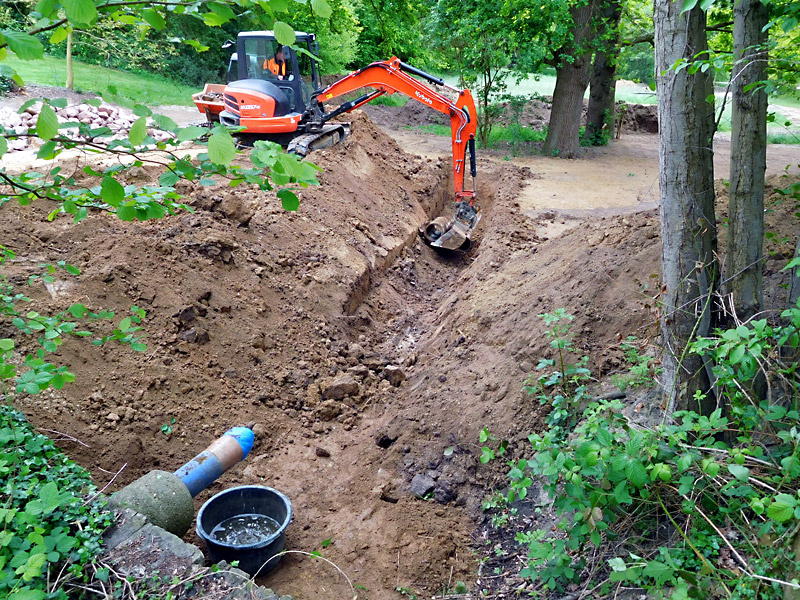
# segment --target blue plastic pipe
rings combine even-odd
[[[243,427],[234,427],[229,430],[220,438],[214,442],[205,450],[184,465],[173,474],[182,480],[193,498],[206,488],[231,467],[246,457],[254,445],[254,434],[250,429]]]

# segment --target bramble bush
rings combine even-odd
[[[567,414],[585,398],[563,397],[563,386],[550,396],[553,407],[550,430],[528,436],[532,447],[528,458],[509,459],[509,488],[504,499],[505,506],[527,496],[528,490],[538,480],[553,500],[553,510],[561,519],[556,529],[518,532],[516,540],[527,548],[527,563],[520,574],[547,589],[563,591],[571,584],[604,596],[619,586],[637,587],[678,600],[719,596],[731,598],[783,598],[783,587],[798,588],[799,566],[792,547],[800,526],[800,438],[796,352],[800,343],[800,307],[783,312],[784,325],[772,326],[759,319],[696,341],[690,351],[706,356],[712,362],[720,408],[706,417],[689,410],[667,415],[663,423],[648,427],[634,424],[624,414],[625,407],[617,400],[593,400],[579,416]],[[767,378],[770,393],[762,400],[757,393],[759,374]],[[559,346],[568,347],[563,328],[559,333]],[[565,380],[563,365],[560,376],[550,373],[548,380]],[[573,430],[562,425],[577,422]],[[488,507],[499,507],[496,498]]]

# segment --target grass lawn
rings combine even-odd
[[[74,87],[76,91],[104,95],[118,103],[119,98],[111,98],[108,89],[109,84],[115,86],[119,97],[127,99],[131,102],[151,105],[181,105],[192,106],[191,94],[201,90],[195,88],[175,83],[156,75],[137,74],[74,61]],[[22,61],[10,52],[3,63],[15,69],[25,82],[43,85],[63,86],[66,79],[66,64],[64,59],[46,56],[43,60]]]

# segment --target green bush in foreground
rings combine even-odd
[[[762,319],[695,341],[690,351],[704,355],[713,366],[719,403],[727,408],[706,416],[690,411],[676,412],[662,423],[647,427],[631,422],[619,400],[589,402],[576,426],[577,416],[561,412],[578,411],[583,399],[563,398],[569,388],[557,385],[550,400],[557,418],[548,431],[528,436],[532,446],[529,457],[508,461],[510,486],[506,496],[483,504],[494,509],[525,498],[536,480],[554,500],[554,512],[561,520],[556,527],[517,532],[516,539],[527,548],[528,560],[520,575],[539,583],[540,589],[581,589],[593,595],[612,595],[620,586],[642,588],[657,596],[681,600],[689,598],[782,599],[785,587],[799,589],[800,565],[794,552],[800,539],[800,419],[796,352],[800,346],[800,307],[783,312],[784,325],[771,326]],[[566,362],[546,361],[557,370],[549,379],[565,381]],[[556,340],[569,347],[566,331],[554,330]],[[766,380],[770,391],[766,399],[758,393]]]
[[[100,555],[102,532],[111,524],[112,514],[104,511],[101,504],[93,500],[95,489],[87,472],[64,455],[49,438],[35,432],[21,413],[8,406],[0,406],[0,526],[0,596],[21,600],[61,599],[75,596],[69,593],[70,584],[88,580],[85,568]]]

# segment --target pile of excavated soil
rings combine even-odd
[[[434,594],[452,577],[468,580],[476,567],[470,544],[471,519],[463,504],[475,508],[481,497],[461,483],[473,478],[477,464],[471,454],[459,452],[435,465],[422,455],[453,437],[442,411],[428,418],[411,391],[426,387],[429,369],[419,358],[418,348],[435,327],[436,311],[475,256],[442,256],[418,243],[417,228],[451,201],[450,164],[407,155],[362,114],[353,115],[353,135],[341,145],[315,153],[313,160],[323,168],[319,186],[301,192],[301,208],[295,215],[283,212],[273,194],[247,189],[180,184],[194,211],[146,223],[123,223],[111,215],[92,214],[77,226],[67,219],[45,220],[54,205],[42,200],[29,207],[4,206],[0,237],[18,256],[4,267],[13,282],[22,286],[43,262],[63,260],[82,269],[79,278],[65,276],[46,287],[25,288],[40,313],[60,311],[79,301],[91,310],[112,309],[120,319],[134,303],[146,310],[147,351],[138,353],[110,344],[97,348],[81,340],[68,340],[52,358],[71,367],[77,382],[62,389],[15,401],[38,427],[65,433],[81,442],[60,441],[71,456],[92,471],[101,486],[121,469],[109,492],[155,468],[175,470],[233,425],[254,425],[259,437],[251,456],[198,499],[198,503],[225,486],[248,483],[272,485],[287,493],[294,503],[295,519],[288,533],[287,548],[316,551],[324,539],[334,540],[323,552],[378,598],[400,585]],[[345,594],[344,583],[323,563],[291,555],[265,583],[298,598],[328,597],[319,590]],[[484,224],[492,225],[492,196],[507,204],[527,173],[508,165],[486,176]],[[517,230],[506,239],[529,249],[536,239],[531,226],[519,215],[503,216],[497,221]],[[418,473],[435,480],[431,502],[414,497],[410,481]],[[128,170],[124,182],[143,185],[154,181],[159,173],[146,167]],[[82,186],[96,184],[73,160],[68,166]],[[420,418],[397,418],[408,410]],[[21,343],[20,353],[34,349]]]
[[[38,427],[67,434],[59,443],[104,485],[119,469],[110,492],[154,468],[175,470],[233,425],[253,425],[258,436],[252,454],[196,500],[235,484],[262,484],[276,487],[293,499],[294,520],[288,531],[287,549],[320,552],[341,567],[372,599],[396,597],[396,586],[427,598],[461,579],[472,586],[479,569],[474,538],[481,499],[503,479],[479,462],[478,432],[485,426],[517,450],[524,450],[528,433],[541,427],[542,406],[522,391],[523,382],[550,350],[540,314],[562,308],[575,315],[576,343],[594,373],[605,374],[621,368],[620,337],[653,335],[660,254],[657,214],[653,211],[614,216],[589,211],[582,219],[550,210],[536,214],[520,202],[528,183],[541,176],[532,168],[479,158],[479,201],[483,216],[469,254],[442,255],[418,242],[417,227],[450,205],[450,162],[409,155],[361,113],[353,114],[353,134],[342,144],[314,153],[312,160],[323,168],[319,186],[303,190],[298,213],[284,213],[272,192],[184,183],[180,187],[194,211],[146,223],[125,223],[95,212],[77,226],[67,219],[45,220],[53,205],[41,200],[30,207],[3,206],[0,240],[18,254],[3,270],[21,287],[42,263],[63,260],[82,269],[79,277],[60,276],[53,285],[24,287],[40,313],[63,310],[74,302],[116,311],[118,320],[134,304],[146,309],[147,350],[141,354],[110,344],[97,348],[81,340],[68,340],[53,358],[76,373],[76,383],[15,402]],[[339,597],[351,590],[328,564],[292,553],[261,582],[298,600]],[[565,179],[559,195],[576,198],[595,181]],[[126,172],[127,183],[154,182],[159,172],[137,167]],[[97,184],[71,163],[81,185]],[[0,338],[11,334],[11,324],[0,324]],[[564,161],[565,172],[579,162]]]

